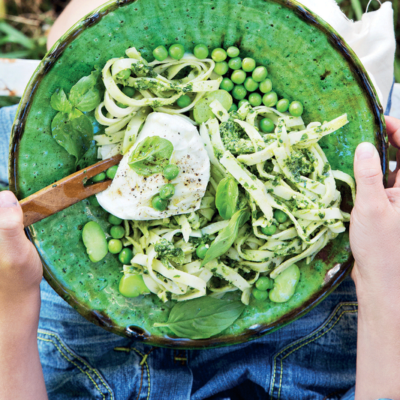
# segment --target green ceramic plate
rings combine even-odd
[[[61,86],[66,92],[83,76],[88,75],[96,64],[104,65],[109,58],[122,56],[130,45],[139,48],[145,58],[152,59],[151,50],[161,44],[181,43],[191,51],[196,43],[205,43],[210,47],[240,46],[242,55],[250,56],[268,67],[275,89],[281,97],[302,101],[305,106],[305,122],[330,120],[344,113],[348,114],[350,124],[321,142],[333,168],[352,174],[353,157],[356,145],[364,140],[374,143],[380,151],[385,171],[387,162],[384,120],[382,110],[373,87],[357,57],[329,25],[296,2],[287,0],[184,0],[121,0],[110,2],[74,26],[49,52],[34,75],[22,100],[14,126],[10,160],[10,186],[21,199],[75,171],[74,160],[51,137],[50,124],[56,112],[50,107],[50,95]],[[206,348],[243,342],[280,328],[306,313],[332,291],[344,279],[352,264],[347,233],[341,235],[320,252],[311,265],[301,264],[301,280],[296,294],[288,303],[280,304],[253,301],[239,320],[216,338],[197,341],[173,338],[173,333],[166,328],[153,328],[153,323],[166,321],[172,304],[162,304],[155,295],[130,299],[122,297],[117,290],[122,268],[114,255],[110,254],[96,265],[89,261],[81,239],[81,229],[88,220],[95,220],[107,231],[109,225],[102,210],[84,201],[31,227],[29,233],[43,260],[45,277],[53,288],[84,317],[111,332],[145,341],[153,345],[192,348]]]

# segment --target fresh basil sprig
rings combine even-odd
[[[204,259],[201,264],[202,267],[209,262],[214,259],[219,257],[228,251],[236,239],[238,234],[239,229],[250,219],[251,214],[247,209],[243,209],[236,212],[231,219],[229,223],[219,234],[208,250]]]
[[[238,185],[236,181],[233,177],[227,177],[221,180],[217,188],[216,197],[215,203],[221,217],[226,220],[229,220],[237,210],[237,206],[239,194]]]
[[[194,339],[206,339],[218,334],[233,324],[243,311],[246,305],[239,301],[228,301],[217,299],[210,297],[203,297],[183,302],[179,302],[172,308],[167,323],[155,323],[153,327],[168,327],[179,337]]]
[[[168,164],[173,152],[174,148],[172,144],[169,140],[157,136],[147,137],[147,138],[138,144],[135,150],[130,155],[128,163],[131,169],[132,169],[138,174],[146,177],[163,171],[164,167]]]
[[[97,69],[88,76],[84,77],[73,86],[68,97],[63,89],[58,89],[52,96],[50,102],[52,108],[58,111],[51,124],[52,135],[59,145],[63,147],[70,155],[74,156],[76,160],[76,164],[83,168],[93,162],[94,158],[95,146],[93,140],[93,127],[91,119],[83,112],[92,112],[101,102],[102,91],[101,80],[99,79],[101,72]]]

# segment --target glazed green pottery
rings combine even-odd
[[[370,141],[378,147],[383,161],[383,169],[387,171],[385,128],[382,110],[371,82],[357,57],[329,25],[296,2],[287,0],[136,0],[123,0],[110,2],[73,27],[49,52],[32,78],[22,100],[14,126],[10,160],[10,184],[20,200],[75,171],[74,159],[51,137],[50,124],[56,113],[50,106],[50,97],[60,86],[67,92],[82,77],[90,74],[95,66],[103,66],[110,58],[123,56],[126,49],[135,45],[146,59],[152,60],[152,49],[162,44],[182,43],[190,52],[197,43],[205,43],[209,48],[239,46],[242,56],[249,56],[267,67],[274,86],[280,97],[301,101],[305,108],[304,119],[306,123],[314,121],[329,121],[343,114],[348,113],[349,124],[320,142],[333,168],[352,174],[354,150],[361,141]],[[303,315],[330,293],[344,279],[352,265],[348,233],[342,234],[321,251],[311,264],[300,263],[301,278],[296,294],[289,302],[280,304],[253,299],[242,315],[233,325],[216,337],[205,340],[176,339],[169,329],[152,327],[155,322],[166,322],[173,302],[163,303],[154,295],[128,299],[119,294],[118,284],[123,272],[116,256],[110,254],[96,264],[90,262],[81,239],[83,225],[90,220],[97,221],[105,231],[111,230],[104,211],[85,200],[31,227],[29,233],[43,260],[45,277],[58,294],[87,319],[111,332],[144,341],[151,345],[181,348],[206,348],[244,342],[277,329]],[[238,298],[240,293],[234,292],[227,297]]]

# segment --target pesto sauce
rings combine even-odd
[[[232,120],[237,117],[231,115],[228,121],[223,122],[220,126],[220,132],[223,143],[226,149],[232,153],[233,155],[250,154],[255,152],[255,150],[251,140],[245,139],[247,136],[243,128]]]

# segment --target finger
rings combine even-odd
[[[17,199],[13,193],[9,191],[2,191],[0,194],[0,254],[9,256],[11,257],[17,255],[26,249],[27,244],[31,244],[24,233],[23,218],[23,213]]]
[[[387,116],[385,118],[388,137],[391,144],[397,148],[400,148],[400,120],[397,119],[393,117]]]
[[[386,189],[386,194],[389,200],[393,207],[394,207],[398,210],[400,210],[400,189],[398,188],[389,188],[391,189]]]
[[[397,151],[396,154],[396,167],[394,171],[390,171],[389,169],[388,188],[395,187],[396,187],[396,183],[398,175],[398,173],[400,169],[400,151]]]
[[[397,165],[395,171],[392,172],[396,175],[394,175],[394,180],[393,187],[395,188],[399,188],[400,186],[400,176],[399,172],[400,160],[400,151],[398,151],[396,157],[397,161]]]
[[[383,175],[381,167],[380,158],[375,146],[366,142],[361,144],[357,147],[354,162],[354,170],[357,186],[357,190],[356,203],[358,207],[362,207],[366,209],[370,212],[386,207],[389,203],[385,191],[383,183]]]

